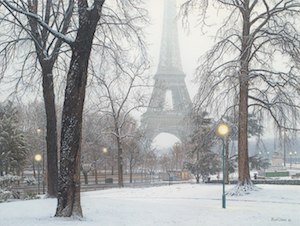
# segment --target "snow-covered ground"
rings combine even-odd
[[[0,226],[71,226],[97,226],[101,225],[110,226],[146,226],[156,225],[160,226],[171,225],[182,226],[217,225],[260,225],[264,226],[269,225],[300,225],[300,186],[278,185],[258,185],[259,190],[245,196],[226,198],[226,209],[223,209],[221,201],[222,193],[222,184],[182,184],[174,185],[169,186],[145,188],[132,188],[114,189],[99,191],[82,193],[81,199],[84,217],[83,219],[74,219],[54,218],[57,201],[56,199],[45,199],[26,201],[18,201],[6,203],[0,203]],[[233,185],[227,185],[226,190],[230,189]]]

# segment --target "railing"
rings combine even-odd
[[[118,176],[117,172],[112,175],[107,173],[106,176],[99,172],[97,178],[97,184],[96,181],[96,176],[91,173],[88,174],[88,184],[85,184],[84,176],[81,172],[80,178],[81,184],[81,191],[87,191],[100,190],[117,187],[118,185]],[[135,186],[149,186],[153,183],[158,183],[162,180],[159,178],[159,174],[154,175],[150,175],[145,173],[136,173],[132,175],[132,183],[130,183],[130,174],[123,174],[123,180],[125,185],[130,187]],[[33,177],[33,172],[28,172],[23,175],[21,180],[17,183],[13,184],[13,189],[17,191],[21,194],[25,194],[28,192],[36,192],[37,194],[38,189],[38,185],[28,185],[23,179],[26,177]],[[40,190],[42,195],[43,180],[40,176]],[[45,184],[45,194],[47,191],[47,187]],[[37,181],[37,176],[36,179]]]

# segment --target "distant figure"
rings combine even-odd
[[[257,178],[257,174],[255,172],[254,177],[255,181]]]

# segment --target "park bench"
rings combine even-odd
[[[291,176],[291,178],[299,178],[300,177],[300,173],[296,173],[296,174]]]

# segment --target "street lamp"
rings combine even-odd
[[[284,141],[284,167],[286,167],[286,136],[288,133],[289,132],[285,129],[284,129],[281,134],[285,137],[283,137]]]
[[[290,169],[292,164],[291,161],[292,152],[289,152],[290,158]]]
[[[102,153],[107,153],[107,151],[108,151],[106,147],[104,147],[102,151],[104,152]],[[106,179],[106,158],[105,160],[105,181]]]
[[[177,169],[178,155],[177,154],[177,147],[181,146],[180,145],[177,141],[174,145],[175,153],[175,162],[176,160],[175,165],[176,171]]]
[[[295,156],[295,164],[297,163],[296,159],[297,161],[297,157],[296,154],[297,156],[297,151],[294,152]]]
[[[38,168],[38,194],[40,194],[40,176],[39,167],[39,163],[42,159],[42,155],[38,154],[36,154],[34,158],[37,162]]]
[[[222,124],[224,123],[220,124],[217,128],[217,130],[218,134],[222,136],[223,138],[223,186],[222,203],[222,207],[225,208],[226,208],[226,204],[225,189],[225,137],[229,132],[229,128],[227,124]]]
[[[45,169],[44,164],[45,166],[44,160],[45,162],[44,153],[44,146],[43,148],[42,152],[43,150],[42,158],[43,162],[42,163],[42,169],[43,181],[42,186],[43,184],[43,194],[45,194]],[[37,131],[38,135],[40,135],[41,131],[42,130],[38,128]]]

